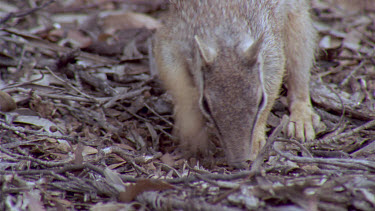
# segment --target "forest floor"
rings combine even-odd
[[[365,0],[356,1],[338,0],[312,0],[312,13],[314,17],[314,26],[319,32],[319,52],[312,73],[310,89],[314,109],[320,115],[325,127],[320,128],[316,140],[304,144],[287,138],[279,130],[283,125],[282,117],[288,113],[284,89],[275,105],[268,122],[269,136],[266,153],[246,170],[232,169],[226,165],[222,148],[218,145],[212,160],[186,159],[180,156],[177,140],[173,133],[173,106],[171,98],[162,87],[153,64],[151,41],[153,33],[163,24],[160,18],[167,10],[167,0],[59,0],[0,0],[0,210],[244,210],[375,210],[375,2]]]

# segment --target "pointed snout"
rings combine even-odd
[[[224,146],[228,164],[233,167],[236,168],[243,169],[248,167],[248,161],[250,161],[251,155],[251,139],[250,128],[249,131],[246,131],[246,134],[240,131],[231,131],[234,133],[230,134],[235,136],[235,138],[231,138],[223,136],[222,138],[223,146]]]

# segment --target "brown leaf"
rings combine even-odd
[[[88,36],[84,35],[81,31],[75,30],[69,30],[68,32],[67,39],[72,43],[73,47],[78,48],[85,48],[91,45],[92,43],[92,39]]]
[[[357,51],[361,47],[360,44],[361,40],[363,37],[362,33],[359,32],[355,30],[352,30],[352,31],[348,33],[343,42],[344,47],[345,47],[353,51]]]
[[[125,192],[120,192],[119,197],[119,201],[127,203],[133,201],[136,197],[144,192],[149,191],[161,191],[170,189],[174,188],[174,186],[159,180],[143,179],[145,180],[140,180],[135,184],[133,184],[127,187]]]
[[[113,202],[105,203],[105,204],[101,202],[100,203],[96,204],[90,208],[90,211],[120,211],[131,210],[135,210],[133,209],[132,208],[132,204],[117,203]]]
[[[124,192],[126,190],[124,184],[121,179],[120,174],[108,168],[105,168],[104,173],[104,175],[108,184],[109,184],[113,187],[118,191],[120,192]]]
[[[63,38],[65,35],[65,31],[62,29],[55,29],[50,31],[49,31],[46,37],[49,41],[56,42]]]
[[[74,153],[75,154],[75,158],[73,162],[75,164],[80,165],[78,164],[83,164],[83,156],[82,154],[83,150],[83,146],[80,142],[77,146],[77,147]]]
[[[7,93],[2,91],[0,91],[0,111],[6,112],[11,111],[17,108],[17,106],[15,102],[11,96]]]
[[[107,167],[112,170],[117,168],[127,163],[126,161],[122,161],[124,162],[116,163],[112,164]],[[119,156],[116,157],[121,158]]]
[[[323,37],[319,43],[319,47],[323,49],[335,49],[339,48],[342,44],[342,41],[340,39],[333,37],[329,35],[327,35]]]
[[[175,165],[175,160],[173,156],[171,154],[167,153],[163,155],[160,159],[163,163],[169,165],[167,166],[171,166],[171,167]]]
[[[83,148],[82,155],[85,156],[95,154],[99,153],[97,152],[99,151],[95,148],[88,146],[84,146]]]
[[[101,18],[102,22],[103,31],[107,33],[108,34],[112,34],[117,31],[124,29],[144,28],[151,29],[156,29],[160,27],[161,26],[160,22],[153,18],[147,15],[139,13],[131,12],[115,12],[117,13],[112,13],[108,15],[102,15],[105,16]]]
[[[31,191],[27,193],[25,193],[25,196],[28,202],[29,202],[28,206],[28,210],[33,211],[44,211],[46,210],[41,200],[41,196],[39,192],[40,191]]]

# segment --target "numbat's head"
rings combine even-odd
[[[203,114],[215,128],[227,155],[229,164],[238,167],[244,167],[246,160],[249,160],[251,153],[251,144],[253,131],[261,111],[265,108],[267,96],[264,89],[261,54],[260,54],[263,38],[255,40],[250,37],[246,37],[234,45],[230,43],[226,47],[228,40],[212,40],[202,37],[194,36],[201,60],[200,70],[193,74],[197,84],[199,84],[201,97],[199,103]]]

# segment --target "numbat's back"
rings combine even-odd
[[[157,32],[154,46],[154,50],[158,71],[167,90],[172,94],[175,106],[175,130],[179,136],[182,146],[194,152],[206,149],[208,140],[207,127],[214,128],[226,153],[228,163],[235,167],[246,168],[246,161],[254,159],[265,142],[265,129],[267,117],[278,95],[284,74],[286,74],[290,115],[290,122],[287,127],[288,135],[304,141],[315,139],[314,126],[319,123],[319,117],[312,110],[308,86],[311,68],[314,56],[316,34],[311,22],[308,3],[302,0],[172,0],[170,10],[164,27]]]

